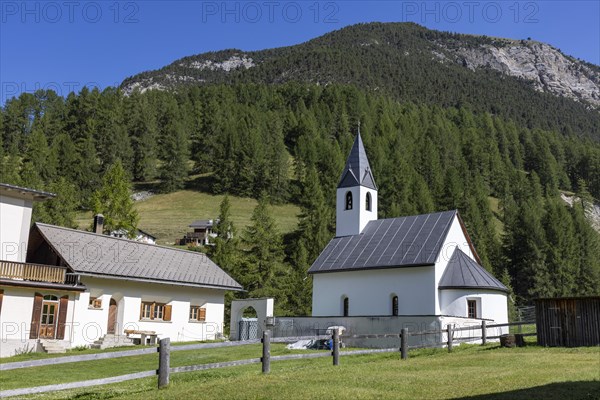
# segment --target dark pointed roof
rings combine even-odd
[[[359,130],[349,155],[338,185],[339,188],[358,186],[364,186],[376,190],[377,189],[371,170],[362,139]]]
[[[443,244],[454,218],[458,215],[456,210],[413,216],[376,220],[368,222],[361,234],[333,238],[310,268],[308,273],[319,273],[418,266],[434,265],[442,249]]]
[[[475,261],[457,247],[453,253],[448,263],[445,271],[439,283],[439,289],[455,289],[472,288],[496,290],[508,292],[508,289],[497,279],[493,276]]]

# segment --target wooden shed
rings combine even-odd
[[[542,346],[552,346],[571,347],[600,345],[600,297],[594,297],[541,298],[535,300],[536,316],[536,324],[538,344]]]

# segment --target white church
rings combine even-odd
[[[507,306],[507,288],[481,266],[479,258],[457,210],[396,218],[378,219],[378,192],[361,137],[359,132],[355,140],[337,188],[336,235],[325,248],[309,270],[313,277],[312,317],[392,317],[399,316],[444,319],[453,318],[465,321],[489,320],[498,323],[508,323]]]

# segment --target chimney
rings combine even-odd
[[[98,214],[94,216],[93,228],[93,232],[99,234],[103,234],[104,222],[104,217],[102,214]]]

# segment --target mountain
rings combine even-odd
[[[291,81],[324,85],[335,83],[353,84],[367,90],[389,94],[398,100],[438,105],[443,107],[468,105],[476,111],[483,111],[509,118],[528,126],[600,138],[600,67],[569,57],[550,45],[530,40],[517,40],[458,34],[431,30],[412,23],[369,23],[346,27],[298,45],[280,48],[248,52],[232,49],[185,57],[159,70],[144,72],[124,80],[120,88],[126,93],[151,89],[174,89],[187,86],[221,83],[256,83],[277,84]]]

